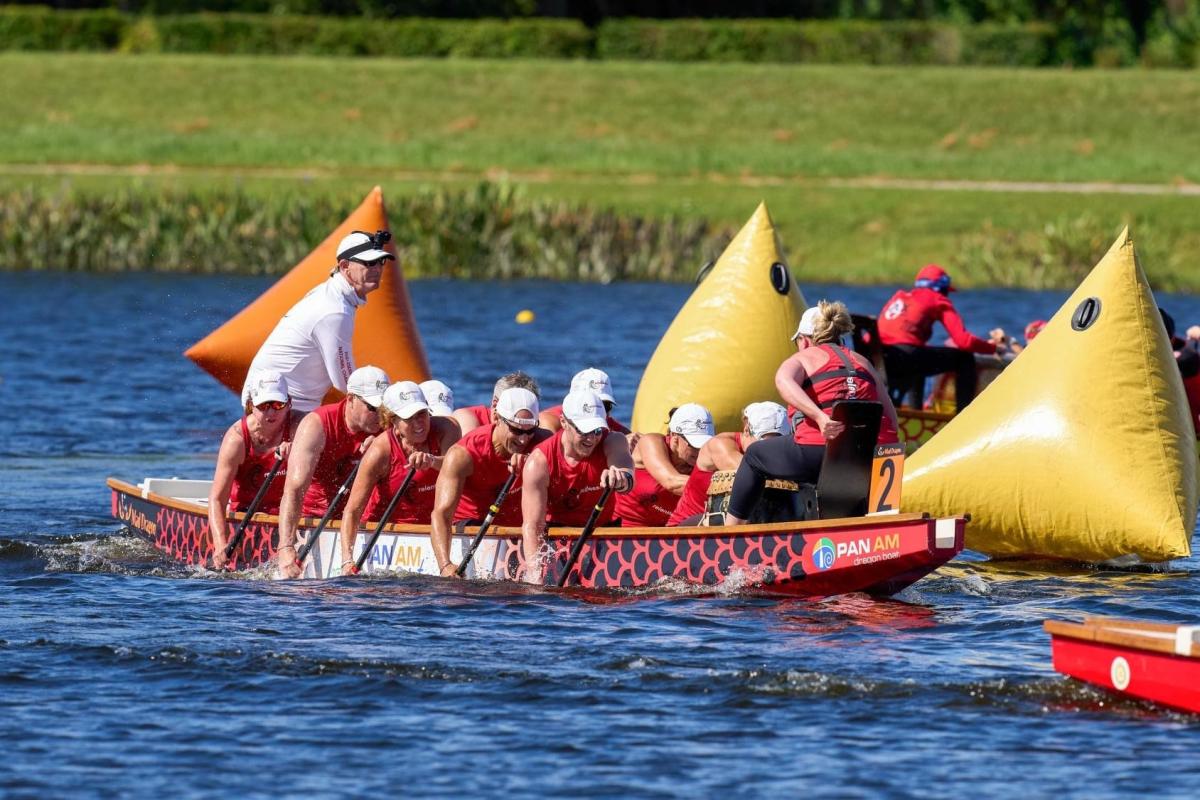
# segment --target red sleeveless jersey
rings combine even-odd
[[[467,451],[473,462],[473,471],[464,482],[461,496],[454,517],[454,521],[471,520],[482,521],[509,476],[509,461],[496,453],[492,444],[493,425],[489,423],[463,436],[457,443]],[[509,526],[521,526],[521,477],[519,472],[504,503],[493,521],[494,525]]]
[[[609,431],[625,434],[631,433],[630,429],[610,415],[606,415],[606,421]],[[556,417],[562,416],[562,405],[558,405],[545,410],[544,413],[549,413]]]
[[[244,511],[248,509],[267,475],[274,466],[275,458],[274,448],[261,453],[254,450],[246,418],[240,420],[240,433],[245,446],[245,458],[239,466],[233,480],[229,500],[229,509],[236,511]],[[278,514],[285,483],[287,463],[286,457],[258,508],[259,513]],[[290,441],[290,422],[285,419],[283,443]]]
[[[580,527],[586,523],[603,490],[600,484],[600,477],[608,465],[603,443],[608,434],[604,434],[588,457],[576,464],[570,464],[563,452],[562,439],[564,431],[560,430],[537,446],[546,458],[549,476],[546,520],[549,524]],[[616,499],[611,495],[598,519],[597,525],[603,525],[612,519]]]
[[[707,505],[707,498],[714,471],[703,470],[695,466],[689,476],[683,492],[668,521],[666,526],[678,526],[686,519],[704,513]],[[745,452],[742,440],[742,433],[735,433],[735,444],[739,452]]]
[[[817,406],[827,413],[838,400],[880,400],[880,392],[871,373],[864,367],[857,364],[846,349],[839,345],[825,344],[818,347],[826,354],[826,361],[819,369],[809,375],[803,386],[805,392]],[[825,445],[825,440],[814,420],[806,418],[795,427],[794,440],[797,444],[810,445]],[[885,414],[881,421],[877,443],[894,443],[898,440],[896,428]]]
[[[1200,373],[1183,379],[1186,394],[1188,401],[1192,421],[1196,431],[1197,438],[1200,439]]]
[[[480,426],[484,426],[492,424],[491,417],[491,405],[476,405],[467,407],[466,410],[473,414]]]
[[[312,480],[303,500],[302,511],[303,516],[318,517],[324,515],[334,497],[360,456],[359,450],[364,440],[371,434],[351,432],[345,422],[344,409],[349,398],[345,398],[338,403],[321,406],[313,411],[319,417],[325,433],[325,444],[317,463]]]
[[[397,503],[388,522],[403,524],[429,524],[434,505],[435,487],[440,471],[428,468],[416,471],[406,493]],[[376,485],[363,514],[363,521],[378,521],[409,472],[408,455],[393,429],[389,429],[387,435],[390,446],[390,469],[388,475]],[[431,455],[441,455],[439,441],[431,426],[428,444]]]
[[[620,518],[624,527],[664,527],[679,500],[678,496],[661,486],[645,468],[636,468],[634,472],[634,486],[632,491],[618,496],[615,509],[616,516]]]

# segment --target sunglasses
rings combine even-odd
[[[520,426],[509,420],[502,417],[501,418],[513,436],[532,436],[536,431],[538,427],[536,423],[528,427]]]
[[[279,411],[284,410],[287,406],[287,402],[275,401],[267,401],[254,406],[259,410],[264,412],[269,410],[272,411]]]
[[[589,432],[583,432],[574,422],[569,419],[566,419],[566,423],[575,431],[575,433],[581,437],[586,438],[598,437],[605,431],[602,427]]]
[[[387,259],[383,258],[379,258],[371,261],[363,261],[356,259],[350,259],[353,261],[362,265],[367,268],[371,268],[382,267],[384,263]]]

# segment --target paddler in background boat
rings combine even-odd
[[[274,370],[285,376],[289,383],[294,407],[305,413],[318,407],[331,388],[346,394],[348,378],[355,368],[351,347],[356,309],[366,303],[367,295],[379,287],[385,262],[395,257],[383,248],[392,236],[386,230],[372,235],[356,230],[342,239],[337,250],[337,262],[326,281],[310,291],[284,315],[256,354],[248,370],[249,375],[261,370]]]
[[[837,400],[876,400],[883,405],[883,416],[877,442],[897,443],[897,417],[882,380],[865,357],[840,344],[842,337],[853,330],[853,323],[844,303],[822,301],[804,312],[794,336],[798,351],[783,362],[776,372],[775,383],[782,398],[805,415],[791,438],[781,437],[758,442],[748,447],[739,467],[732,487],[726,525],[743,525],[755,508],[768,478],[788,479],[803,483],[816,483],[820,473],[826,442],[841,434],[845,426],[831,418],[827,412]]]
[[[292,408],[288,385],[284,377],[275,371],[263,371],[251,374],[247,384],[249,397],[245,401],[244,416],[228,429],[222,440],[208,500],[209,529],[213,545],[213,569],[223,569],[228,561],[225,552],[228,537],[227,511],[247,511],[278,458],[283,462],[258,508],[258,512],[273,514],[278,512],[286,477],[288,450],[303,415]]]
[[[642,433],[633,450],[634,472],[634,486],[631,492],[618,496],[615,513],[624,527],[665,527],[678,502],[699,455],[699,450],[716,434],[712,414],[700,404],[686,403],[671,411],[667,434]]]
[[[609,376],[606,372],[596,368],[587,368],[573,375],[569,391],[585,390],[594,392],[602,398],[604,405],[607,430],[627,435],[631,433],[630,429],[610,415],[616,404]],[[559,405],[542,411],[540,415],[540,425],[554,433],[562,428],[563,405]]]
[[[1200,326],[1192,326],[1188,328],[1186,338],[1177,338],[1174,318],[1161,307],[1159,309],[1183,382],[1189,406],[1189,412],[1197,438],[1200,438]]]
[[[1008,342],[1003,330],[994,329],[988,341],[969,332],[947,294],[955,290],[948,274],[939,266],[930,263],[917,272],[913,290],[898,290],[883,307],[877,321],[891,399],[897,403],[923,386],[926,377],[947,372],[956,373],[955,394],[959,412],[976,396],[977,377],[974,353],[995,354],[998,347]],[[956,347],[928,346],[934,323],[941,321]],[[923,403],[919,400],[914,405],[919,408]]]
[[[496,422],[495,411],[500,395],[509,388],[522,388],[529,391],[540,400],[540,389],[536,380],[525,372],[519,370],[504,375],[496,381],[490,405],[480,405],[464,407],[454,411],[453,416],[458,423],[464,436],[478,428]]]
[[[495,405],[496,422],[479,427],[464,436],[450,448],[444,459],[436,485],[434,509],[431,520],[431,545],[442,576],[452,576],[457,566],[450,558],[451,529],[458,523],[475,524],[481,523],[511,473],[516,476],[504,502],[493,520],[494,525],[518,527],[521,523],[521,473],[528,454],[552,434],[538,425],[538,398],[531,390],[512,386],[500,392]]]
[[[369,446],[371,438],[380,431],[379,409],[390,382],[385,372],[376,366],[364,366],[351,373],[346,384],[347,396],[338,402],[321,406],[304,417],[297,430],[290,453],[289,468],[279,515],[278,569],[283,577],[299,577],[302,567],[296,561],[295,545],[298,522],[301,515],[313,517],[323,516],[363,450]]]
[[[428,524],[432,514],[436,481],[446,453],[459,437],[457,424],[450,419],[431,415],[432,409],[421,387],[413,381],[403,381],[390,385],[384,393],[379,414],[385,434],[375,437],[363,457],[342,517],[340,543],[342,574],[347,574],[347,567],[354,564],[353,547],[361,521],[375,522],[379,520],[410,471],[414,472],[412,480],[386,522],[402,524]]]
[[[611,435],[604,399],[586,385],[571,391],[562,402],[560,423],[557,432],[536,447],[525,462],[522,475],[522,539],[526,566],[524,578],[529,583],[542,583],[542,562],[540,550],[548,526],[581,527],[585,525],[605,489],[611,486],[618,493],[629,492],[633,486],[633,462],[626,439],[621,434]],[[598,527],[610,524],[617,495],[611,495],[597,520]]]
[[[700,524],[707,504],[709,486],[715,472],[736,470],[740,465],[746,448],[757,441],[791,434],[793,430],[786,409],[778,403],[763,401],[746,406],[742,415],[743,428],[741,432],[720,432],[701,447],[695,466],[689,475],[682,494],[667,523],[668,527]]]

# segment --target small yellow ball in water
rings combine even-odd
[[[521,324],[528,324],[534,321],[535,315],[533,311],[525,308],[517,313],[515,319],[516,323]]]

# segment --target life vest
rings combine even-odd
[[[429,524],[434,505],[435,489],[439,471],[430,467],[416,471],[406,493],[397,503],[388,522],[402,524]],[[402,442],[390,428],[387,433],[390,447],[390,467],[388,475],[377,484],[363,514],[363,521],[378,521],[410,471],[408,462],[410,453],[405,452]],[[431,425],[428,443],[428,452],[435,456],[441,455],[438,437]]]
[[[803,389],[817,406],[828,413],[836,402],[842,400],[862,400],[879,401],[881,394],[873,376],[866,368],[857,364],[845,348],[839,345],[825,344],[818,347],[827,355],[825,363],[805,379]],[[824,445],[825,441],[815,421],[805,417],[801,423],[795,427],[794,440],[797,444],[810,445]],[[878,443],[893,443],[897,441],[897,432],[890,419],[885,414],[881,420]]]
[[[510,474],[508,458],[497,454],[492,443],[493,424],[489,422],[462,437],[457,443],[467,451],[473,462],[472,473],[466,478],[454,517],[455,522],[466,520],[482,521]],[[518,473],[505,501],[493,521],[494,525],[509,526],[521,526],[521,475]]]
[[[679,496],[661,486],[645,468],[635,468],[634,473],[634,485],[632,491],[618,496],[615,509],[616,516],[620,518],[624,527],[664,527],[679,501]]]
[[[608,466],[607,456],[604,450],[604,440],[609,434],[605,433],[587,458],[574,464],[570,463],[563,452],[562,439],[564,431],[560,429],[555,435],[538,445],[546,459],[549,476],[546,521],[550,524],[579,527],[585,524],[603,492],[599,479]],[[596,524],[602,525],[612,520],[616,494],[610,496]]]
[[[234,511],[244,511],[248,509],[267,475],[273,467],[276,459],[275,448],[271,448],[264,452],[255,451],[246,419],[244,416],[240,421],[240,433],[245,446],[245,457],[236,472],[232,483],[229,500],[229,508]],[[285,458],[257,510],[264,513],[273,514],[278,513],[286,478],[287,459]],[[282,443],[290,441],[290,421],[285,418]]]
[[[302,515],[312,517],[319,517],[324,515],[336,494],[360,456],[359,450],[363,442],[370,434],[363,432],[353,433],[346,424],[344,409],[350,398],[346,397],[339,402],[318,407],[313,413],[318,415],[325,433],[325,443],[313,473],[313,477],[303,499]]]
[[[678,526],[686,519],[704,513],[707,504],[708,490],[711,484],[714,471],[700,469],[697,465],[689,475],[685,488],[667,522],[667,526]],[[742,440],[742,435],[739,431],[735,436],[735,442],[737,449],[741,454],[745,452]]]

